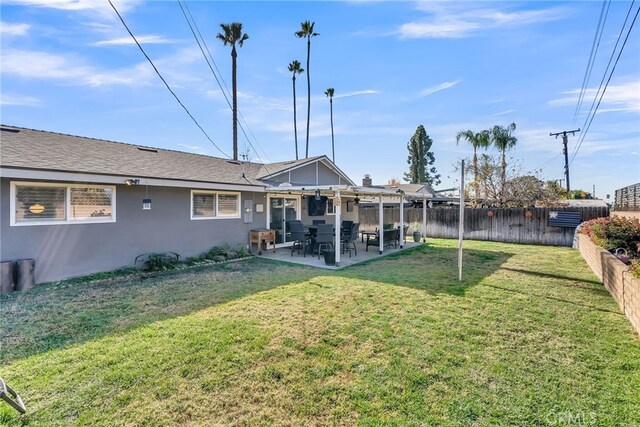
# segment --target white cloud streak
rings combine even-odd
[[[8,93],[2,93],[0,97],[0,105],[5,106],[13,106],[34,107],[38,107],[42,105],[42,100],[38,98]]]
[[[142,44],[170,44],[175,42],[160,35],[142,35],[140,36],[136,36],[137,40]],[[131,45],[135,45],[135,41],[130,37],[123,37],[100,41],[92,44],[95,46],[110,46]]]
[[[627,80],[624,83],[609,85],[605,94],[602,100],[601,106],[607,108],[599,108],[598,113],[610,112],[615,111],[640,113],[640,79],[636,80]],[[580,94],[580,89],[573,89],[562,93],[566,96],[547,102],[549,105],[559,107],[563,106],[576,105]],[[585,99],[583,113],[587,110],[585,109],[590,106],[597,93],[597,88],[587,88],[583,99]]]
[[[16,5],[20,5],[30,7],[36,7],[75,12],[84,12],[99,16],[104,19],[112,20],[116,19],[115,14],[108,1],[94,0],[3,0],[3,4]],[[142,0],[113,0],[114,4],[120,13],[125,13],[131,10],[139,4]]]
[[[511,109],[504,111],[488,115],[488,117],[492,117],[506,115],[516,111],[515,109]]]
[[[353,91],[342,93],[339,94],[334,96],[334,99],[341,98],[345,98],[349,97],[365,95],[372,94],[377,94],[380,92],[379,91],[371,89],[367,89],[365,90]]]
[[[69,56],[58,55],[46,52],[15,50],[4,50],[2,57],[2,74],[34,79],[50,79],[64,81],[77,85],[97,86],[114,85],[143,85],[149,82],[151,73],[146,63],[141,63],[132,67],[112,70],[102,70],[92,66],[83,64],[82,60]]]
[[[3,36],[25,36],[28,32],[31,27],[29,24],[23,23],[14,23],[0,22],[0,33]]]
[[[449,82],[444,82],[438,85],[424,89],[418,94],[418,97],[423,97],[431,95],[441,91],[444,90],[451,88],[457,85],[461,80],[457,80]]]
[[[528,25],[547,22],[564,18],[566,15],[561,8],[553,8],[537,10],[513,11],[508,11],[496,9],[474,8],[470,2],[459,3],[447,2],[422,2],[418,4],[418,9],[426,12],[429,16],[424,19],[403,24],[394,33],[402,39],[428,38],[433,39],[460,38],[468,37],[481,32],[501,28],[516,28]]]

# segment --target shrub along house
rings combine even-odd
[[[325,156],[268,164],[235,161],[202,155],[2,125],[0,135],[0,262],[31,258],[35,260],[35,281],[40,283],[133,265],[136,256],[153,252],[177,252],[183,257],[194,256],[218,245],[248,245],[249,229],[275,229],[277,245],[290,245],[287,221],[297,219],[308,225],[315,219],[322,219],[329,223],[340,224],[342,220],[358,221],[358,195],[368,195],[406,197],[396,191],[355,186],[351,179]],[[407,194],[406,196],[427,198],[427,194]],[[340,233],[336,233],[335,248],[339,248]],[[340,263],[340,252],[336,249],[336,265]],[[382,228],[383,217],[381,208],[380,223]]]

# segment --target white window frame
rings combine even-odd
[[[326,215],[335,216],[335,201],[333,197],[328,197],[328,201],[331,201],[331,206],[334,208],[330,210],[329,207],[329,202],[327,202],[327,211]]]
[[[242,202],[241,201],[241,193],[239,192],[222,191],[208,190],[196,190],[192,189],[190,193],[190,220],[213,220],[236,219],[240,219],[242,214],[241,211]],[[200,216],[193,216],[193,208],[194,194],[210,194],[215,195],[215,216],[208,217]],[[237,215],[229,216],[219,216],[219,210],[218,195],[237,195]]]
[[[53,225],[76,224],[111,223],[116,222],[116,186],[112,185],[80,184],[75,184],[56,182],[10,181],[10,226],[32,226]],[[16,209],[16,188],[22,186],[47,187],[61,187],[65,188],[65,220],[20,221],[17,221],[15,213]],[[82,219],[75,219],[71,218],[71,188],[91,188],[112,189],[111,207],[112,212],[110,217],[94,217]]]

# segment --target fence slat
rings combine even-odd
[[[547,226],[550,212],[555,211],[563,211],[580,212],[582,221],[586,221],[595,218],[609,216],[609,209],[605,207],[587,207],[585,208],[535,208],[527,209],[491,208],[465,208],[465,229],[464,238],[474,240],[485,240],[502,242],[562,246],[572,246],[575,228]],[[453,207],[427,209],[427,236],[441,238],[457,238],[458,228],[458,207]],[[378,206],[359,206],[359,219],[361,229],[375,229],[378,225]],[[422,207],[410,207],[404,209],[405,224],[410,225],[409,234],[415,229],[421,230],[422,218]],[[399,207],[384,207],[385,223],[392,223],[399,226]],[[530,219],[525,216],[527,211],[531,212]],[[493,216],[487,215],[491,211]]]

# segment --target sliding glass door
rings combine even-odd
[[[276,245],[283,245],[286,243],[291,241],[290,231],[288,230],[287,223],[289,221],[300,219],[300,199],[296,197],[271,197],[269,200],[269,207],[270,211],[269,216],[269,228],[276,230]]]

